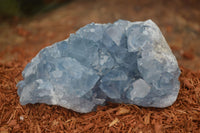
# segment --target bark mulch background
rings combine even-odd
[[[109,103],[105,106],[98,106],[97,111],[89,113],[82,114],[57,106],[51,106],[43,104],[38,104],[34,105],[30,104],[25,106],[20,105],[17,93],[16,83],[22,79],[21,73],[24,67],[28,63],[22,57],[28,54],[23,51],[23,49],[15,49],[20,53],[21,59],[19,56],[17,61],[13,61],[5,64],[0,64],[0,132],[4,133],[9,132],[46,132],[91,132],[126,132],[130,133],[135,132],[154,132],[158,133],[163,132],[200,132],[200,126],[200,72],[193,72],[185,68],[181,68],[182,73],[180,77],[181,87],[177,101],[170,107],[162,109],[138,107],[134,105],[118,104]]]
[[[11,22],[0,22],[0,113],[0,133],[15,132],[61,132],[78,133],[85,132],[92,133],[111,132],[115,133],[120,132],[130,133],[135,132],[144,133],[149,132],[154,133],[169,132],[167,133],[188,132],[200,133],[200,55],[200,1],[196,0],[189,1],[185,0],[180,1],[178,0],[171,1],[161,0],[157,1],[153,0],[144,1],[132,0],[72,0],[70,3],[48,13],[37,15],[31,18],[26,18],[22,20],[18,18],[14,18]],[[181,86],[178,98],[172,106],[163,109],[139,107],[135,105],[117,104],[109,103],[105,106],[98,106],[96,111],[85,114],[78,113],[58,106],[51,106],[44,104],[37,104],[33,105],[29,104],[25,106],[20,105],[16,85],[22,78],[21,72],[29,61],[38,53],[40,49],[53,43],[64,39],[81,27],[92,22],[104,23],[113,22],[119,19],[124,19],[132,21],[142,21],[151,18],[160,28],[167,41],[171,47],[176,57],[181,68],[182,73],[180,77]]]

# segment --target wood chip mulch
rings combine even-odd
[[[51,106],[44,104],[37,104],[33,105],[29,104],[25,106],[20,105],[16,85],[22,78],[21,73],[27,62],[18,60],[19,61],[13,61],[9,63],[0,64],[0,133],[15,132],[70,132],[77,133],[86,132],[91,133],[96,132],[98,133],[103,132],[107,133],[111,132],[115,133],[122,132],[130,133],[135,132],[149,132],[156,133],[167,132],[171,133],[178,132],[200,132],[200,71],[194,72],[185,68],[181,68],[182,73],[180,77],[181,87],[177,101],[172,106],[163,109],[139,107],[135,105],[119,104],[108,103],[106,106],[98,106],[97,111],[84,114],[79,113],[57,106]]]

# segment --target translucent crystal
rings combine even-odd
[[[69,38],[63,41],[54,44],[41,50],[31,61],[22,72],[24,79],[17,84],[18,88],[18,93],[22,105],[30,103],[44,103],[52,105],[59,105],[75,111],[85,113],[94,110],[97,105],[102,105],[107,101],[134,104],[146,107],[166,107],[172,105],[176,99],[179,91],[179,79],[180,71],[177,62],[161,32],[154,22],[150,20],[142,22],[131,22],[123,20],[119,20],[112,24],[99,24],[91,23],[78,30],[75,34],[71,34]]]

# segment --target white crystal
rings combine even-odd
[[[150,87],[151,88],[144,80],[140,79],[136,80],[133,84],[133,88],[130,94],[131,96],[131,100],[132,100],[137,97],[138,98],[142,98],[146,96],[150,91]]]

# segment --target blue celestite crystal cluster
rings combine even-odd
[[[24,79],[17,84],[18,88],[18,93],[22,105],[30,103],[44,103],[52,105],[58,105],[79,112],[85,113],[94,110],[97,105],[101,105],[108,101],[119,103],[127,103],[147,107],[166,107],[172,105],[176,99],[179,91],[180,86],[179,79],[180,71],[175,57],[172,53],[165,39],[156,24],[150,20],[142,22],[132,22],[123,20],[119,20],[112,24],[99,24],[91,23],[78,30],[75,34],[71,34],[69,38],[63,41],[54,44],[41,50],[31,61],[25,68],[22,73]]]

